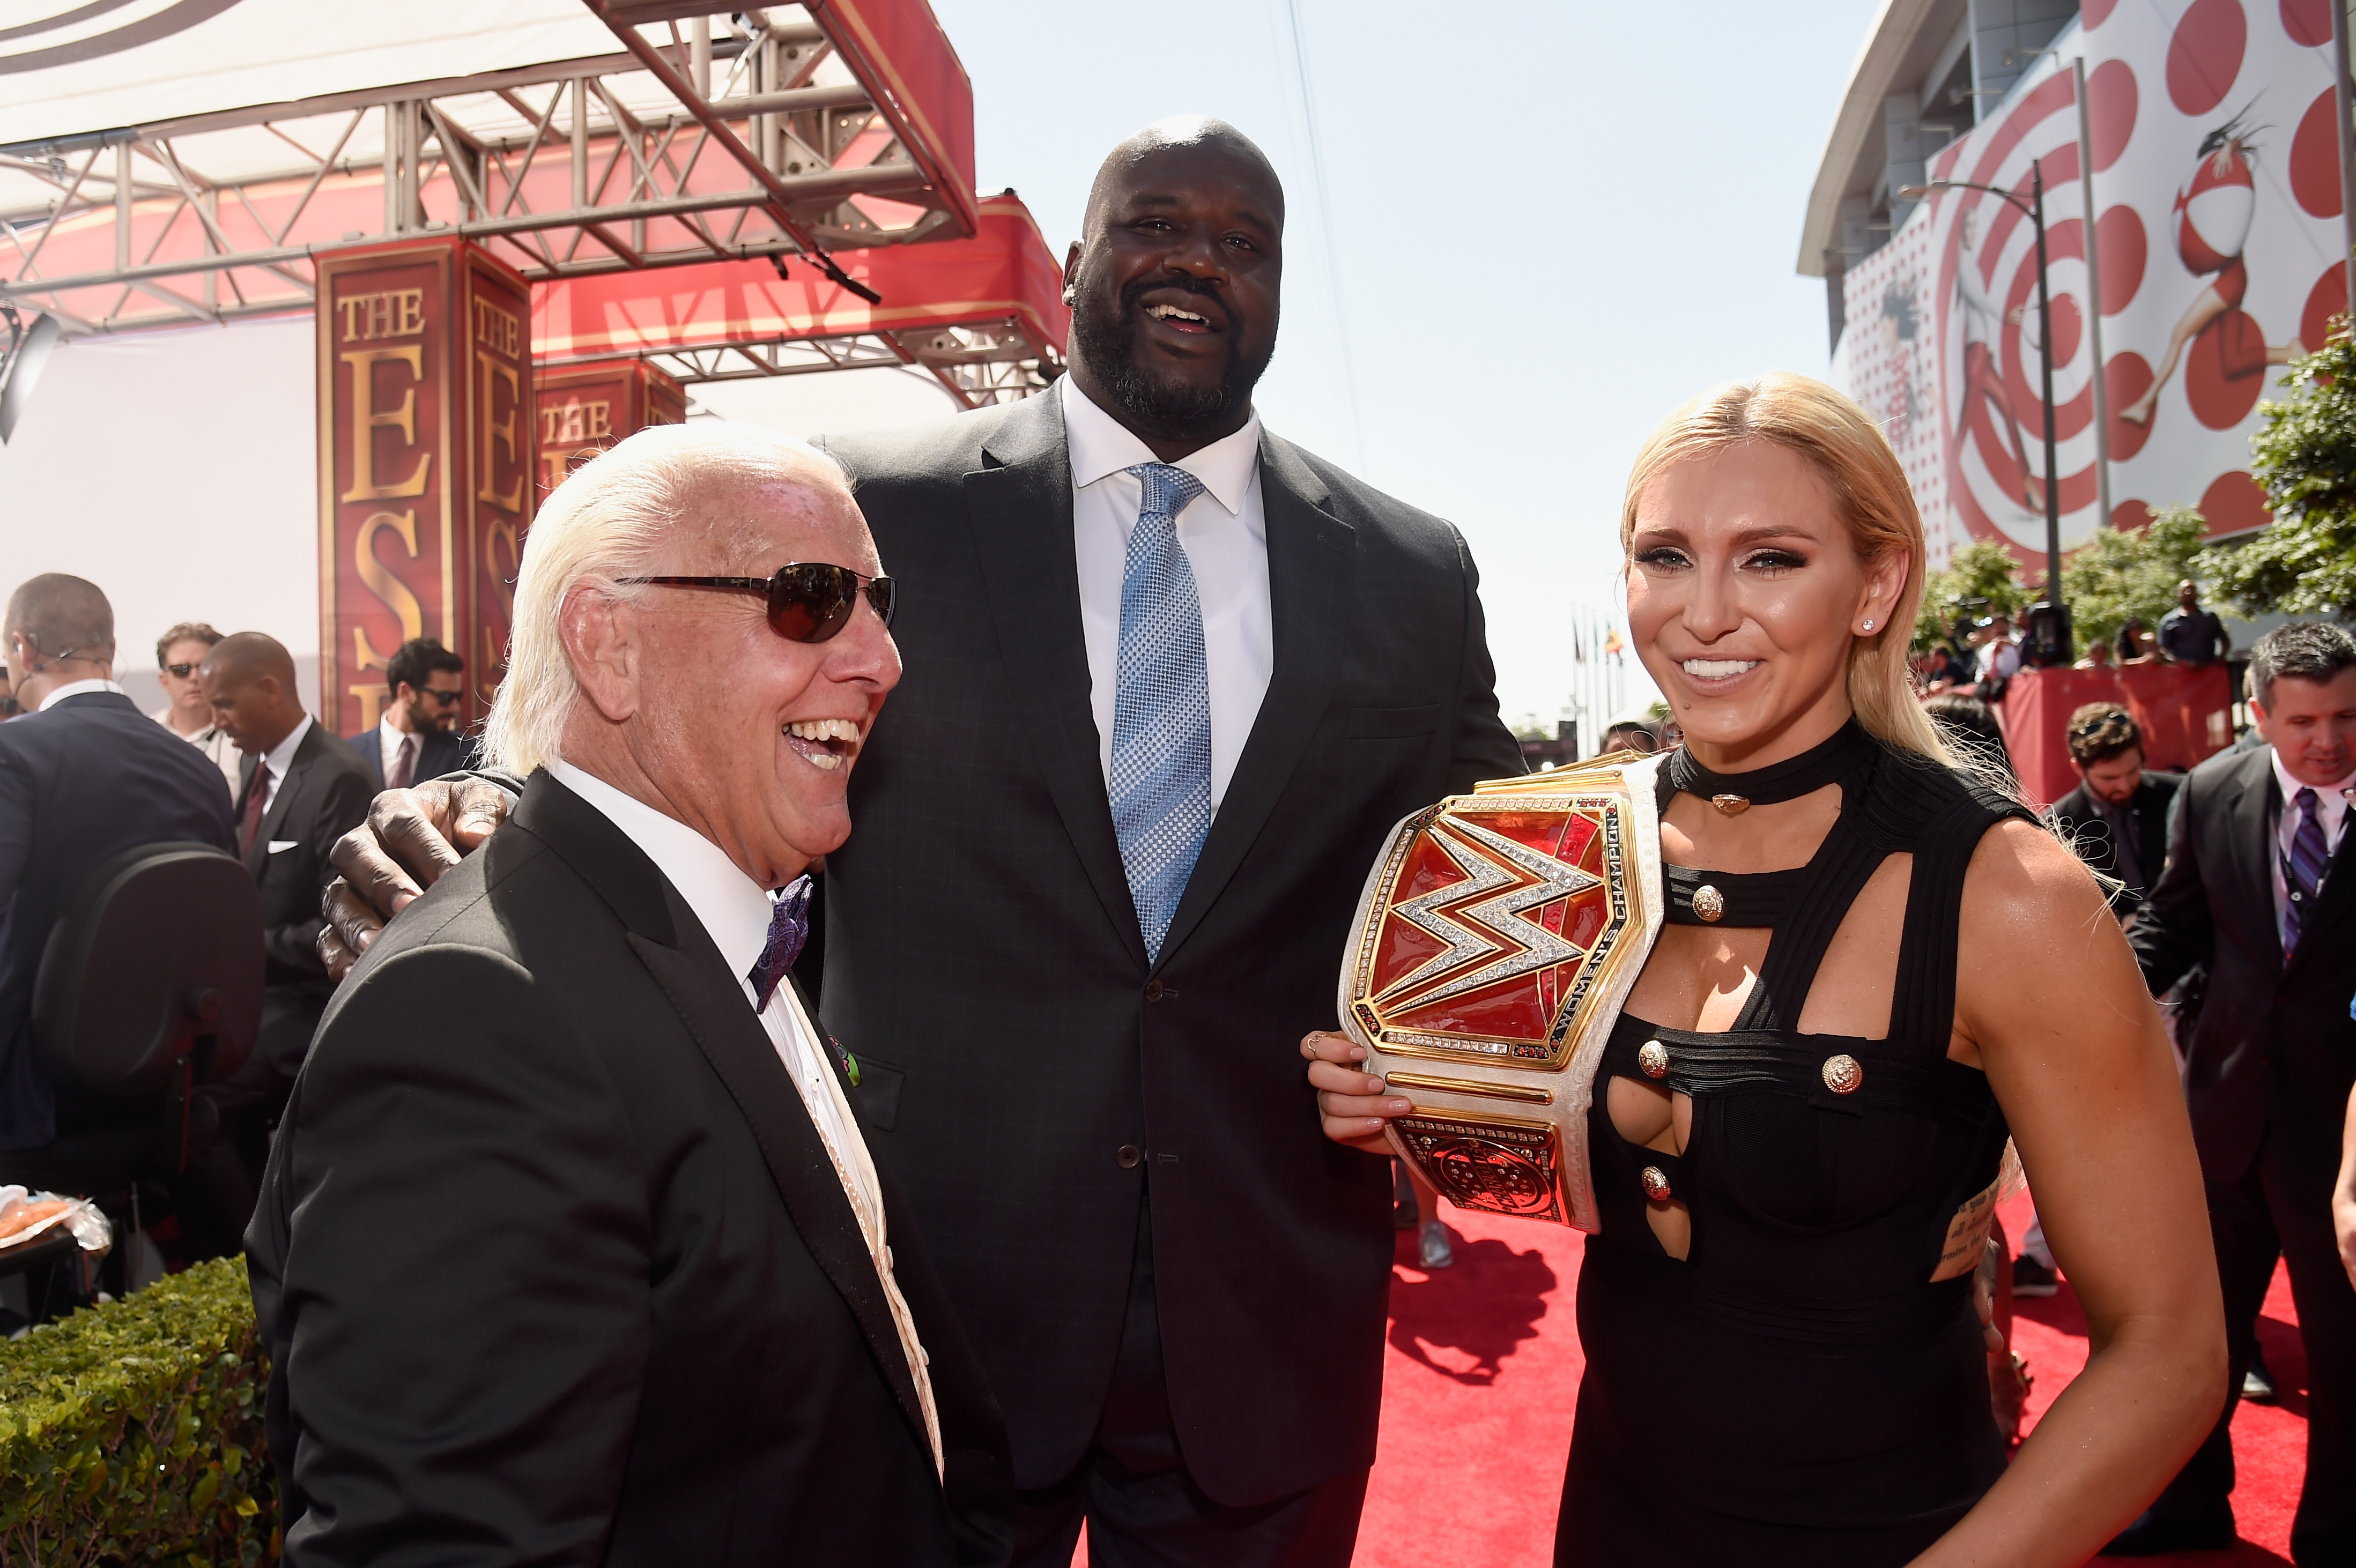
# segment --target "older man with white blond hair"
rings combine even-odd
[[[1012,1502],[1004,1424],[848,1094],[858,1073],[786,976],[806,927],[807,868],[846,838],[845,784],[901,666],[887,626],[893,591],[840,471],[803,445],[737,426],[648,429],[566,479],[531,528],[517,588],[511,665],[487,726],[492,763],[527,780],[513,816],[373,946],[336,997],[292,1095],[248,1240],[256,1303],[273,1366],[268,1434],[283,1482],[288,1564],[979,1563],[1004,1562]]]

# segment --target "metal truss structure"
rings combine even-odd
[[[831,261],[830,251],[972,234],[975,197],[948,152],[917,134],[873,59],[838,37],[839,5],[700,15],[701,5],[584,0],[625,47],[616,54],[195,116],[0,150],[0,299],[54,315],[70,336],[307,310],[315,304],[315,253],[423,234],[467,236],[536,281],[712,260],[803,255],[841,285],[867,294]],[[933,351],[979,387],[1001,374],[987,347]]]
[[[1037,342],[1020,322],[1011,321],[991,327],[957,326],[926,331],[870,331],[814,337],[791,337],[654,350],[640,356],[684,384],[787,377],[845,369],[903,367],[928,372],[967,409],[1015,400],[1044,389],[1063,369],[1061,357],[1052,346]]]

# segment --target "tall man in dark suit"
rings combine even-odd
[[[1051,394],[900,435],[832,442],[902,588],[905,678],[851,785],[861,834],[827,860],[826,1007],[863,1070],[862,1100],[1008,1417],[1022,1500],[1015,1562],[1064,1567],[1085,1520],[1096,1563],[1346,1564],[1376,1444],[1393,1231],[1387,1164],[1323,1139],[1299,1041],[1335,1024],[1335,980],[1349,919],[1382,837],[1401,816],[1481,779],[1522,772],[1518,744],[1499,720],[1473,565],[1458,532],[1260,428],[1250,395],[1274,348],[1279,314],[1284,195],[1264,155],[1230,125],[1196,119],[1162,123],[1117,147],[1098,174],[1068,267],[1073,369]],[[487,787],[442,785],[380,804],[374,826],[421,880],[451,864],[501,809]],[[357,944],[418,890],[369,834],[346,841],[338,925]]]
[[[2229,1427],[2254,1343],[2252,1328],[2279,1253],[2287,1263],[2309,1368],[2307,1472],[2290,1544],[2300,1568],[2356,1562],[2356,1293],[2338,1259],[2330,1210],[2345,1110],[2356,1081],[2356,873],[2346,869],[2350,790],[2356,787],[2356,640],[2335,625],[2294,622],[2259,639],[2250,662],[2250,702],[2270,746],[2210,759],[2188,775],[2172,827],[2167,867],[2128,933],[2155,996],[2202,962],[2211,967],[2208,997],[2188,1049],[2187,1091],[2225,1297],[2231,1364],[2226,1407],[2209,1440],[2147,1513],[2107,1550],[2112,1556],[2232,1544],[2233,1467]]]
[[[272,1125],[334,988],[316,950],[320,892],[334,874],[327,857],[336,840],[365,818],[375,788],[351,748],[315,723],[301,703],[292,658],[283,645],[263,633],[241,633],[223,639],[207,656],[198,673],[217,722],[244,754],[243,783],[236,806],[237,848],[260,887],[265,954],[263,1012],[256,1050],[228,1083],[201,1089],[244,1154],[250,1177],[259,1178]]]
[[[2180,773],[2146,770],[2142,731],[2125,707],[2113,701],[2085,704],[2072,714],[2065,735],[2072,763],[2083,782],[2051,806],[2048,819],[2091,869],[2123,884],[2112,900],[2114,910],[2124,917],[2146,898],[2165,863],[2169,808],[2184,779]]]
[[[1393,1234],[1387,1165],[1322,1140],[1297,1042],[1334,1021],[1334,981],[1350,916],[1383,835],[1402,815],[1478,779],[1521,772],[1519,746],[1499,721],[1472,563],[1457,532],[1260,428],[1250,395],[1277,339],[1284,197],[1274,170],[1232,126],[1194,119],[1160,123],[1117,148],[1099,172],[1067,270],[1073,368],[1053,394],[903,436],[834,440],[880,544],[906,584],[905,684],[852,791],[862,834],[829,863],[829,1013],[869,1068],[869,1101],[1011,1421],[1024,1504],[1022,1562],[1062,1564],[1087,1518],[1095,1562],[1346,1563],[1374,1450]]]
[[[402,644],[386,662],[387,701],[378,725],[346,738],[359,757],[373,786],[371,794],[456,772],[471,764],[473,746],[456,729],[465,695],[465,660],[433,638],[414,638]]]
[[[112,608],[99,587],[76,576],[48,574],[27,581],[10,598],[0,632],[14,688],[27,712],[0,729],[0,1150],[34,1148],[50,1143],[61,1124],[70,1127],[120,1112],[55,1086],[35,1058],[31,1032],[33,991],[45,945],[58,920],[90,873],[119,852],[150,843],[195,842],[231,848],[230,802],[222,776],[202,754],[146,718],[111,675],[115,644]]]
[[[643,431],[568,479],[535,521],[517,589],[511,666],[488,731],[499,762],[528,779],[513,819],[377,943],[337,997],[289,1105],[249,1240],[257,1307],[273,1360],[270,1445],[284,1479],[289,1568],[398,1563],[945,1567],[1003,1563],[1012,1503],[1004,1429],[891,1178],[847,1095],[856,1073],[785,977],[803,933],[807,866],[850,831],[844,787],[900,666],[886,626],[891,590],[839,471],[800,445],[728,425]]]

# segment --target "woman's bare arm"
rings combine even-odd
[[[2093,1350],[2084,1371],[2046,1413],[2004,1477],[1963,1521],[1917,1561],[1918,1568],[1959,1568],[1963,1564],[2076,1568],[2153,1499],[2209,1431],[2223,1403],[2226,1363],[2222,1304],[2197,1157],[2168,1044],[2132,954],[2089,873],[2050,833],[2009,821],[1986,836],[1972,860],[1961,908],[1957,1057],[1977,1056],[2008,1117],[2034,1190],[2046,1233],[2085,1311]]]
[[[2352,1284],[2356,1284],[2356,1091],[2352,1091],[2343,1124],[2343,1156],[2333,1196],[2333,1219],[2340,1256]]]

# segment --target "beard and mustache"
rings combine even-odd
[[[1177,438],[1213,433],[1218,424],[1248,405],[1253,389],[1272,357],[1274,337],[1248,358],[1237,311],[1223,291],[1165,277],[1142,278],[1127,285],[1111,300],[1095,303],[1085,285],[1077,293],[1071,324],[1072,355],[1132,420],[1155,432]],[[1140,301],[1145,293],[1175,289],[1201,303],[1194,308],[1225,325],[1225,361],[1218,382],[1207,387],[1150,368],[1137,343],[1145,319]]]

